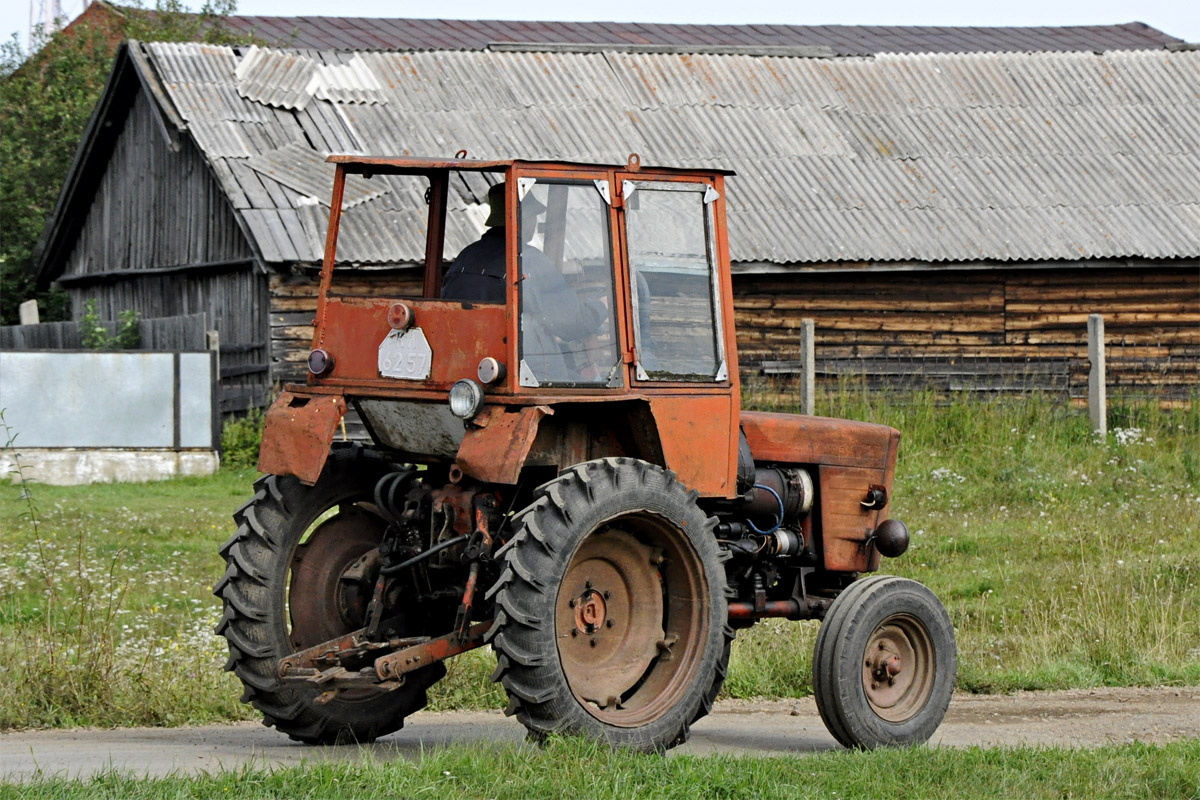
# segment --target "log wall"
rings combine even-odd
[[[1067,390],[1072,398],[1086,397],[1087,362],[1086,321],[1090,312],[1104,315],[1108,347],[1109,386],[1120,392],[1185,398],[1200,385],[1200,271],[1193,266],[1152,266],[1120,269],[1074,268],[1023,270],[884,272],[784,275],[738,275],[734,281],[740,364],[744,372],[788,372],[788,360],[799,358],[801,318],[814,318],[818,370],[825,377],[855,371],[874,384],[919,386],[926,382],[947,389],[1002,390],[1006,388]]]

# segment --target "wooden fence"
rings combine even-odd
[[[206,313],[198,313],[189,315],[139,320],[140,345],[136,350],[149,351],[189,351],[206,350]],[[78,323],[73,321],[28,325],[0,326],[0,350],[10,351],[25,350],[75,350],[86,349],[82,342]],[[111,321],[100,323],[111,336],[115,336],[119,323]]]

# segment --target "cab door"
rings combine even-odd
[[[732,319],[732,294],[724,223],[721,176],[671,176],[632,172],[617,174],[621,195],[622,239],[630,304],[628,333],[633,343],[633,387],[646,391],[657,423],[666,461],[685,483],[708,496],[733,496],[735,489],[737,430],[740,400]]]
[[[581,392],[608,391],[625,387],[614,258],[609,173],[584,169],[539,170],[519,169],[517,173],[517,211],[512,220],[517,230],[515,295],[518,390],[563,390]]]

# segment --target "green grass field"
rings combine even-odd
[[[1027,800],[1078,798],[1167,798],[1185,800],[1200,799],[1200,739],[1161,746],[1126,745],[1084,750],[1056,749],[908,749],[786,757],[678,756],[664,758],[615,752],[581,741],[553,741],[544,749],[506,745],[493,748],[454,747],[427,751],[414,761],[319,764],[269,771],[247,769],[206,775],[149,780],[111,774],[84,781],[44,780],[22,785],[0,785],[0,800],[31,798],[160,800],[190,798],[286,798],[292,800],[382,797],[411,798],[587,798],[591,800],[637,800],[641,798],[796,800],[807,798],[919,798],[957,800],[1018,797]]]
[[[998,402],[966,401],[944,406],[925,396],[897,398],[859,394],[845,387],[823,396],[819,413],[889,423],[904,432],[891,513],[907,522],[914,535],[910,552],[884,569],[928,583],[946,603],[957,630],[960,654],[959,688],[976,691],[1200,682],[1200,403],[1169,413],[1153,407],[1113,407],[1108,440],[1094,442],[1084,413],[1036,397]],[[0,729],[84,725],[174,725],[256,717],[238,701],[240,687],[223,671],[224,643],[209,633],[222,611],[209,589],[224,569],[216,550],[233,529],[230,514],[250,494],[253,472],[229,470],[211,478],[69,488],[28,486],[34,509],[17,485],[0,484]],[[813,624],[772,621],[739,635],[725,692],[732,697],[799,696],[808,693]],[[481,649],[448,663],[449,675],[433,692],[434,708],[503,706],[502,694],[486,680],[493,666],[491,653]],[[766,392],[749,391],[747,405],[770,408]]]

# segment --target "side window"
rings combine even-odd
[[[521,178],[520,223],[520,385],[601,386],[620,385],[621,379],[614,311],[615,306],[608,204],[593,182],[554,182]]]
[[[637,375],[640,380],[723,380],[727,377],[720,328],[719,298],[715,280],[715,251],[710,203],[717,193],[707,185],[645,181],[624,181],[623,188],[637,359]]]

